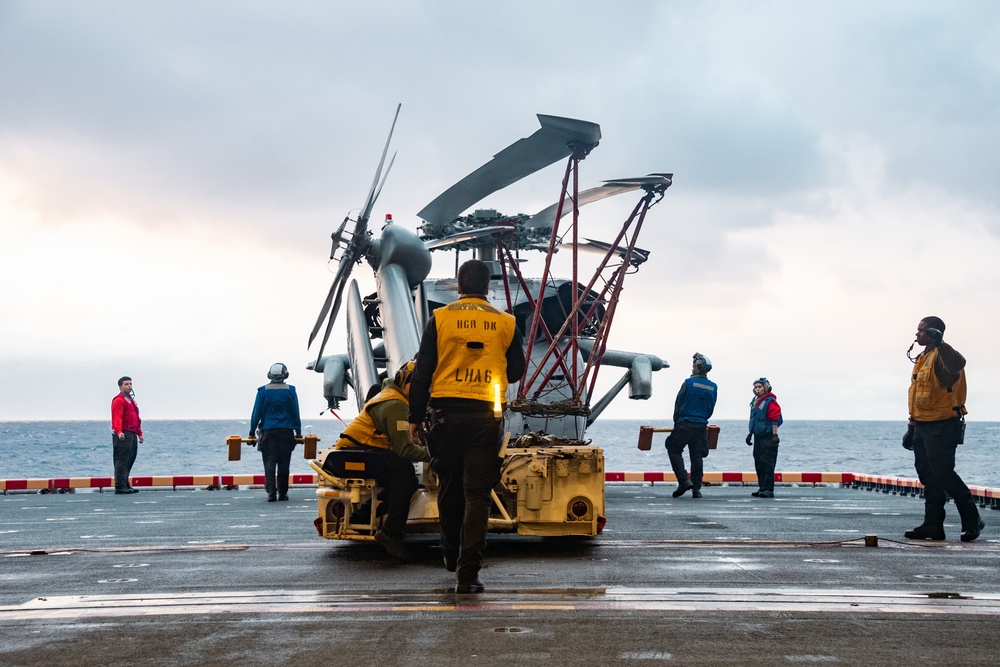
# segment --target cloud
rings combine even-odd
[[[1000,11],[990,2],[673,3],[516,2],[484,6],[458,2],[365,4],[304,2],[2,3],[0,9],[0,241],[12,257],[0,267],[0,310],[17,314],[0,326],[0,345],[20,378],[37,368],[59,407],[50,414],[91,415],[90,404],[75,398],[95,391],[104,418],[104,379],[131,365],[157,395],[163,417],[241,414],[245,391],[276,358],[300,369],[310,357],[303,344],[329,283],[329,235],[346,213],[363,205],[396,104],[404,103],[393,144],[398,156],[375,213],[415,229],[415,211],[507,145],[537,129],[536,112],[599,121],[605,138],[581,166],[581,188],[612,178],[672,170],[675,184],[651,214],[639,242],[652,258],[627,284],[612,347],[656,352],[676,365],[658,376],[654,401],[612,406],[623,414],[667,410],[691,352],[703,351],[715,360],[724,417],[743,417],[747,379],[769,373],[796,417],[881,418],[902,413],[900,358],[917,318],[936,311],[970,360],[970,401],[978,418],[996,417],[998,362],[992,344],[999,201],[996,182]],[[556,165],[478,204],[510,213],[532,213],[556,201],[563,165]],[[588,208],[584,236],[608,240],[635,201],[624,197]],[[32,400],[10,390],[0,397],[4,418],[39,414]],[[187,381],[208,374],[212,385],[209,403],[186,392]],[[300,395],[319,395],[318,378],[306,373]],[[438,255],[434,275],[450,274],[454,257]],[[363,265],[356,273],[371,293],[371,275]]]

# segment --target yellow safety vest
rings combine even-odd
[[[967,414],[965,407],[967,388],[964,369],[959,372],[958,378],[950,388],[943,387],[934,372],[934,364],[939,350],[936,348],[918,356],[912,376],[908,400],[909,414],[915,421],[939,421]]]
[[[506,352],[514,338],[515,318],[511,315],[500,311],[481,298],[462,298],[433,312],[436,324],[438,360],[432,380],[431,398],[462,398],[494,402],[498,384],[501,402],[506,402],[507,383],[506,368]]]
[[[381,449],[392,450],[392,444],[388,434],[383,432],[378,429],[368,411],[369,407],[379,403],[391,400],[400,400],[406,403],[408,399],[394,387],[387,387],[366,403],[360,414],[347,425],[335,445],[335,449],[342,449],[362,445]]]

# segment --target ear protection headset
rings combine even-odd
[[[288,371],[286,365],[280,362],[272,365],[267,374],[268,379],[274,382],[282,382],[288,378]]]
[[[696,369],[700,372],[706,373],[712,370],[713,366],[709,358],[702,354],[696,352],[693,356],[693,361]]]

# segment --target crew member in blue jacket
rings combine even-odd
[[[679,486],[672,494],[674,498],[678,498],[691,489],[693,498],[702,498],[701,489],[703,478],[703,458],[708,456],[707,426],[715,408],[717,397],[717,384],[707,379],[707,374],[712,368],[711,360],[699,353],[694,353],[691,377],[685,380],[677,394],[673,415],[674,426],[665,444],[670,462]],[[691,464],[690,477],[684,466],[683,449],[688,447]]]
[[[268,502],[288,500],[288,485],[291,454],[296,444],[296,437],[301,437],[301,424],[298,400],[295,387],[284,382],[288,377],[287,367],[282,363],[276,363],[271,366],[267,375],[269,383],[258,388],[250,424],[249,437],[258,439],[257,445],[263,460],[267,498]]]
[[[745,444],[754,446],[753,453],[758,483],[758,490],[750,495],[761,498],[774,498],[774,477],[779,443],[778,428],[783,422],[781,410],[767,378],[762,377],[754,381],[753,388],[754,397],[750,403],[749,433]]]

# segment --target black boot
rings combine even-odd
[[[460,594],[476,594],[484,592],[484,585],[478,578],[468,582],[458,582],[455,587],[455,593]]]
[[[398,561],[405,562],[409,560],[409,556],[403,544],[402,538],[387,534],[384,530],[380,530],[374,536],[375,541],[392,557]]]
[[[689,490],[694,488],[693,484],[689,481],[682,482],[684,483],[679,483],[678,487],[672,494],[673,498],[678,498],[682,496]]]
[[[978,538],[985,527],[984,521],[977,515],[975,523],[969,526],[963,526],[963,532],[960,538],[962,542],[972,542]]]
[[[904,532],[904,537],[908,539],[924,539],[940,541],[945,540],[945,535],[943,527],[937,527],[929,526],[922,524],[912,530]]]

